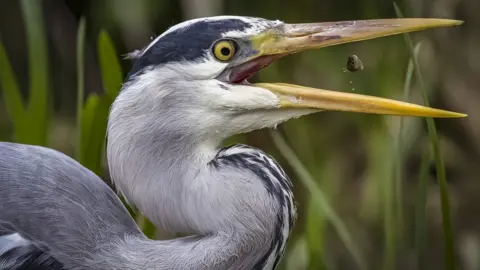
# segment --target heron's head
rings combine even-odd
[[[135,124],[161,128],[172,134],[185,132],[205,136],[223,138],[236,133],[245,132],[275,125],[287,119],[322,110],[334,110],[381,114],[433,117],[460,117],[465,115],[385,99],[348,93],[309,88],[290,84],[272,83],[249,84],[248,79],[273,61],[286,55],[311,49],[436,27],[458,25],[459,21],[440,19],[391,19],[301,24],[290,24],[258,18],[231,16],[223,16],[190,20],[174,26],[151,42],[146,48],[131,55],[134,60],[134,65],[112,110],[113,117],[119,114],[126,116]]]

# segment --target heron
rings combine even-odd
[[[113,269],[274,269],[280,262],[297,217],[291,181],[282,168],[271,156],[260,149],[241,144],[222,147],[222,142],[233,135],[273,127],[287,120],[326,110],[405,116],[452,118],[467,116],[459,113],[383,98],[283,83],[250,83],[248,79],[279,58],[302,51],[431,28],[459,25],[460,21],[445,19],[387,19],[291,24],[278,20],[238,16],[216,16],[189,20],[170,27],[145,47],[128,55],[134,63],[109,111],[106,149],[109,172],[115,188],[111,189],[101,178],[63,153],[46,147],[7,142],[0,143],[0,250],[0,268],[5,269]],[[155,240],[145,237],[119,197],[137,209],[159,229],[183,235],[175,239]]]

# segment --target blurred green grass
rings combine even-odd
[[[425,253],[427,242],[426,221],[427,168],[432,155],[436,161],[442,193],[442,204],[444,223],[446,250],[445,256],[447,269],[453,269],[455,264],[451,229],[449,223],[449,208],[444,169],[442,163],[434,125],[428,120],[434,154],[424,153],[418,179],[416,210],[412,216],[404,212],[402,197],[403,165],[406,157],[405,149],[412,137],[411,127],[401,118],[344,114],[338,116],[327,112],[320,116],[310,116],[285,123],[279,128],[282,132],[272,132],[273,143],[268,143],[265,134],[260,131],[230,138],[226,144],[241,142],[267,148],[287,167],[294,181],[300,210],[300,218],[288,247],[286,257],[282,262],[281,269],[340,269],[342,264],[347,269],[395,269],[399,266],[398,255],[408,245],[415,245],[417,269],[428,269]],[[421,81],[420,67],[411,46],[406,49],[401,46],[398,37],[383,41],[373,41],[366,45],[349,45],[291,57],[273,65],[257,76],[263,80],[301,81],[305,84],[316,85],[320,82],[312,78],[311,74],[322,74],[325,79],[320,86],[382,96],[397,96],[404,88],[403,99],[408,100],[414,72]],[[44,145],[48,144],[54,113],[50,106],[52,96],[49,91],[47,51],[45,47],[45,35],[41,22],[41,9],[34,1],[22,0],[28,37],[30,83],[28,103],[24,101],[4,47],[0,41],[0,82],[2,87],[4,103],[13,126],[12,141]],[[115,46],[109,34],[104,30],[100,31],[96,42],[103,92],[90,94],[85,100],[85,76],[84,53],[88,20],[81,19],[77,39],[77,121],[75,129],[77,134],[74,156],[83,165],[105,178],[104,150],[106,125],[108,110],[122,83],[123,72]],[[351,184],[344,179],[353,176],[363,180],[356,188],[363,191],[352,203],[358,203],[358,216],[346,216],[343,207],[346,186]],[[356,74],[342,72],[346,63],[337,60],[354,50],[366,64],[366,71]],[[345,168],[346,160],[359,151],[359,147],[365,148],[367,168],[359,177],[353,169]],[[141,215],[134,214],[137,221],[149,237],[156,237],[155,228]],[[365,236],[370,227],[383,229],[381,233],[369,238]],[[428,86],[420,82],[425,104],[427,100]],[[412,236],[404,226],[413,220],[415,224]],[[346,139],[353,142],[348,145],[338,145]],[[300,257],[303,262],[287,263]],[[374,236],[381,239],[381,244],[375,243]],[[374,250],[372,246],[381,246],[380,250]],[[319,59],[328,64],[319,65]],[[339,151],[341,146],[349,151]],[[331,247],[332,242],[341,243]],[[299,67],[292,71],[293,64]],[[338,241],[331,241],[338,236]]]
[[[440,147],[440,143],[434,119],[430,118],[426,118],[427,128],[431,143],[437,171],[437,178],[440,188],[440,194],[444,235],[445,255],[444,259],[445,261],[444,269],[456,269],[455,256],[454,240],[451,217],[450,199],[446,177],[445,166],[442,154]],[[429,106],[428,95],[418,60],[415,54],[414,46],[409,34],[404,34],[406,44],[412,60],[414,64],[414,70],[420,85],[420,89],[422,93],[423,102],[425,106]],[[404,17],[399,7],[394,3],[395,10],[398,17]]]
[[[49,115],[51,114],[48,90],[49,87],[46,37],[44,29],[41,6],[36,5],[35,1],[27,0],[22,0],[21,3],[24,16],[28,42],[29,68],[29,98],[28,102],[24,102],[21,94],[19,85],[14,75],[3,45],[0,44],[0,81],[4,90],[5,106],[9,115],[12,119],[15,127],[13,134],[15,140],[22,143],[42,145],[47,145],[47,134],[49,131]]]

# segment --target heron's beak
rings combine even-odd
[[[252,44],[261,57],[272,57],[295,53],[311,49],[321,48],[339,44],[370,39],[431,28],[460,25],[461,21],[442,19],[381,19],[375,20],[334,22],[299,24],[286,24],[279,28],[263,34],[252,39]],[[431,117],[465,117],[465,114],[447,111],[381,98],[357,94],[318,89],[282,83],[259,83],[254,85],[268,90],[276,94],[281,100],[281,108],[314,108],[322,110],[334,110],[380,114]]]

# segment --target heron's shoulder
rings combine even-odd
[[[248,145],[240,144],[233,144],[235,145],[228,146],[221,149],[217,154],[214,160],[236,159],[240,158],[247,159],[260,159],[256,161],[267,162],[272,162],[277,163],[274,158],[262,150]]]
[[[269,191],[275,188],[272,185],[279,187],[277,188],[291,189],[292,185],[290,179],[277,161],[271,156],[262,150],[257,148],[242,144],[235,144],[221,149],[216,156],[211,162],[212,165],[218,168],[223,167],[234,167],[239,169],[248,170],[252,172],[263,180],[266,184]]]
[[[26,157],[30,157],[27,161],[32,159],[37,158],[47,161],[52,159],[59,160],[74,161],[73,159],[61,152],[54,149],[36,145],[23,144],[10,142],[0,142],[0,160],[5,159],[22,159]]]
[[[83,166],[73,158],[57,150],[50,148],[36,145],[32,145],[8,142],[0,142],[0,164],[6,166],[22,165],[25,170],[31,169],[40,170],[44,167],[53,170],[63,170],[67,169],[88,175],[84,176],[93,176],[94,174]]]
[[[61,190],[74,190],[78,193],[83,191],[90,194],[90,190],[103,191],[103,195],[107,201],[115,194],[110,192],[110,188],[100,177],[71,157],[57,150],[40,146],[15,143],[5,142],[0,142],[0,176],[8,176],[1,179],[4,185],[8,182],[13,185],[15,181],[21,181],[30,188],[49,187],[55,187]]]

